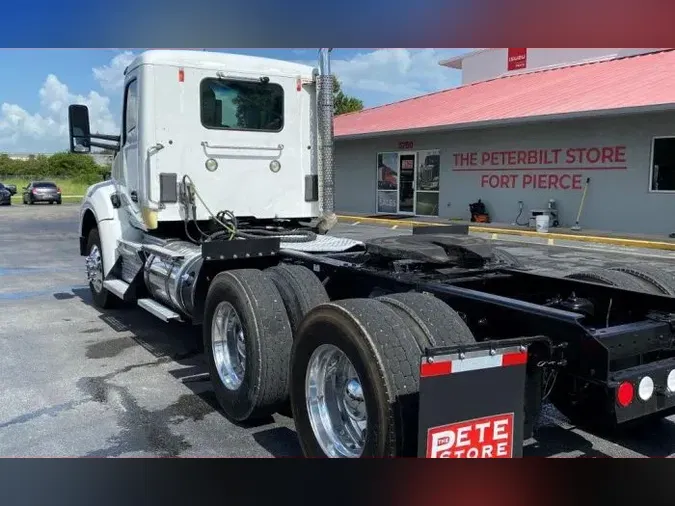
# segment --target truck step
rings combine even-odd
[[[151,298],[144,298],[137,301],[138,305],[139,306],[163,321],[167,322],[174,321],[182,321],[182,316]]]
[[[123,246],[129,249],[136,250],[138,251],[142,249],[142,243],[134,241],[132,241],[124,239],[118,239],[118,245]]]
[[[108,279],[110,280],[105,280],[103,284],[105,289],[106,289],[121,299],[124,299],[128,290],[130,285],[124,281],[119,279]]]
[[[147,253],[152,254],[168,259],[179,260],[185,257],[184,255],[160,246],[149,244],[142,244],[142,250]]]

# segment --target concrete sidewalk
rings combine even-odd
[[[483,224],[437,218],[416,217],[380,216],[350,213],[338,213],[340,222],[353,224],[360,223],[401,228],[411,228],[415,226],[440,226],[454,224],[464,224],[469,225],[469,234],[492,239],[562,246],[573,246],[583,244],[605,245],[611,247],[618,247],[675,251],[675,240],[668,237],[644,234],[631,234],[592,230],[573,231],[568,228],[552,228],[546,233],[540,233],[526,227],[492,223],[488,224]]]

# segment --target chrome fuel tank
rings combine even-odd
[[[201,248],[194,244],[179,240],[173,240],[163,243],[161,247],[184,256],[180,259],[165,258],[153,254],[148,257],[144,266],[144,280],[147,288],[154,299],[187,316],[191,317],[194,306],[194,293],[195,283],[202,265]]]

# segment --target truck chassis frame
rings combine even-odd
[[[545,276],[502,262],[484,263],[492,247],[467,235],[467,230],[455,227],[425,227],[414,229],[412,238],[375,241],[368,251],[337,253],[313,253],[282,247],[280,237],[206,241],[200,246],[203,263],[194,289],[193,324],[201,324],[208,286],[217,274],[235,269],[264,269],[281,264],[302,266],[312,271],[324,285],[331,301],[362,299],[411,292],[431,294],[455,310],[472,330],[477,343],[425,348],[420,357],[418,456],[429,456],[431,439],[425,439],[437,425],[439,409],[443,420],[459,422],[490,415],[496,407],[509,398],[516,426],[514,443],[509,447],[509,457],[522,455],[522,441],[530,437],[542,403],[550,394],[555,405],[575,421],[616,425],[655,416],[665,416],[675,410],[675,394],[670,390],[675,362],[673,298],[630,290],[595,282]],[[481,355],[491,357],[516,349],[526,352],[527,359],[513,364],[511,380],[500,368],[454,374],[443,380],[425,372],[439,357]],[[429,264],[426,252],[414,251],[421,245],[438,244],[439,237],[446,241],[442,245],[455,262],[445,265]],[[143,268],[122,298],[132,300],[144,297]],[[655,393],[647,400],[639,399],[641,380],[647,375],[653,383]],[[147,246],[140,248],[141,267],[149,255],[162,255],[162,247]],[[453,403],[452,412],[444,412],[442,406],[452,391],[463,402]],[[492,387],[485,389],[486,380],[501,385],[496,396]],[[632,389],[630,402],[622,401],[627,384]],[[480,399],[479,410],[469,408],[471,398]],[[144,307],[161,318],[161,310]],[[112,281],[119,275],[119,269],[112,269]],[[473,395],[466,394],[469,379]],[[447,382],[443,387],[433,386],[439,381]],[[483,375],[478,381],[471,376],[479,373]]]

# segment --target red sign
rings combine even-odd
[[[481,172],[480,186],[485,188],[571,190],[582,190],[583,171],[616,170],[627,170],[626,159],[626,146],[619,145],[594,147],[491,151],[477,152],[462,152],[453,154],[453,172]]]
[[[412,150],[413,148],[413,142],[411,141],[402,141],[398,143],[398,148],[402,150]]]
[[[491,416],[455,423],[429,429],[427,439],[427,458],[511,458],[513,449],[513,438],[514,418],[512,413]]]
[[[507,70],[510,71],[522,69],[526,68],[527,64],[527,48],[508,48],[507,66]]]

